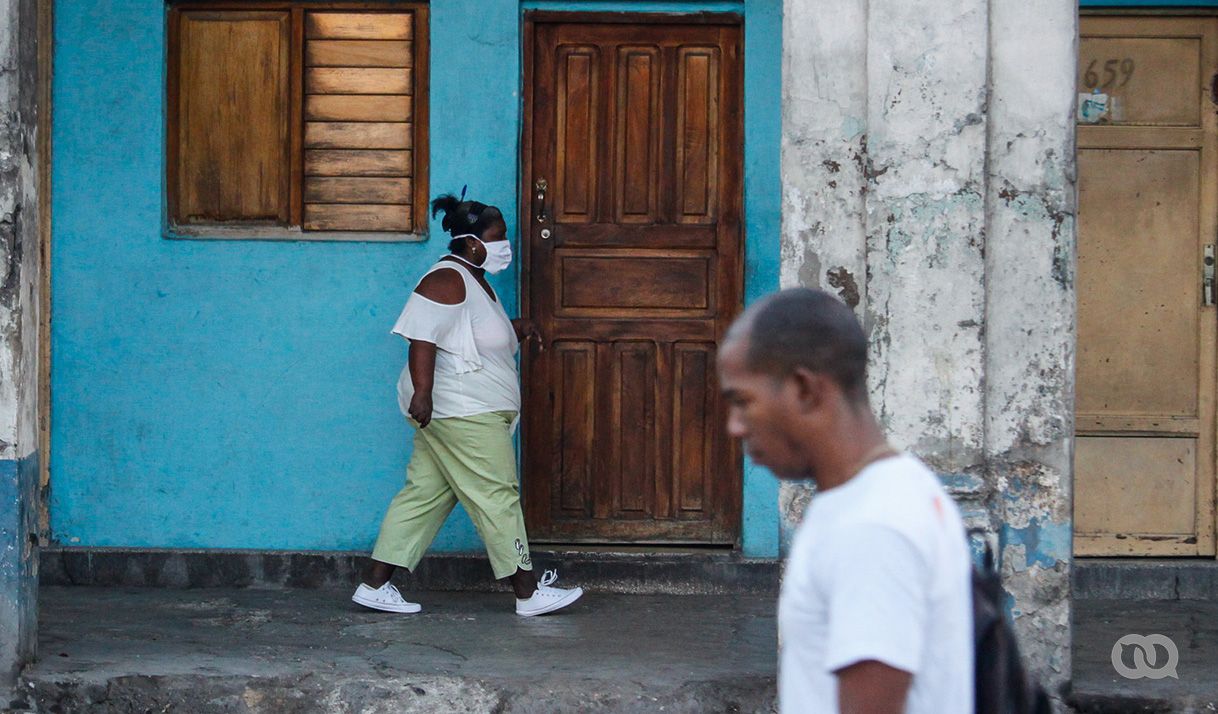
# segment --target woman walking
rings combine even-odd
[[[539,583],[534,576],[520,502],[512,437],[522,404],[515,356],[521,340],[540,338],[528,320],[510,320],[484,275],[505,270],[513,258],[503,215],[496,207],[445,195],[432,201],[432,215],[443,213],[442,228],[452,236],[448,251],[421,279],[392,330],[409,341],[409,359],[398,381],[398,403],[416,429],[406,485],[392,500],[385,515],[366,576],[351,599],[371,609],[403,613],[420,612],[420,605],[406,601],[389,581],[397,566],[413,571],[456,503],[462,503],[481,535],[496,579],[509,579],[516,598],[517,615],[540,615],[566,607],[579,599],[583,590],[551,587],[557,575],[549,570]]]

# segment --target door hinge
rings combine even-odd
[[[1207,244],[1204,248],[1203,275],[1203,306],[1215,306],[1215,244]]]

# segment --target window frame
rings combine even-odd
[[[172,0],[166,3],[165,149],[163,218],[164,236],[170,239],[190,239],[344,242],[419,242],[428,238],[429,165],[430,21],[428,2],[413,0]],[[305,43],[305,13],[330,11],[380,13],[413,12],[413,80],[411,122],[412,142],[411,231],[304,230],[304,219]],[[185,11],[286,11],[290,14],[289,83],[289,218],[287,226],[255,222],[177,224],[177,172],[181,157],[180,138],[181,15]]]

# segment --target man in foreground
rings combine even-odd
[[[865,373],[868,341],[850,309],[826,292],[796,289],[773,294],[747,310],[730,329],[718,357],[719,380],[729,406],[728,433],[743,440],[749,456],[781,479],[812,479],[817,489],[790,548],[779,606],[779,701],[782,712],[965,714],[973,710],[973,663],[970,560],[962,518],[936,477],[920,460],[890,448],[868,403]]]

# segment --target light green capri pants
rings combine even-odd
[[[507,578],[519,569],[532,570],[516,472],[516,459],[510,432],[516,412],[495,412],[466,417],[433,419],[426,428],[416,429],[413,453],[407,469],[407,484],[393,499],[384,518],[372,556],[374,560],[414,570],[447,517],[458,502],[463,505],[483,539],[496,579]]]

